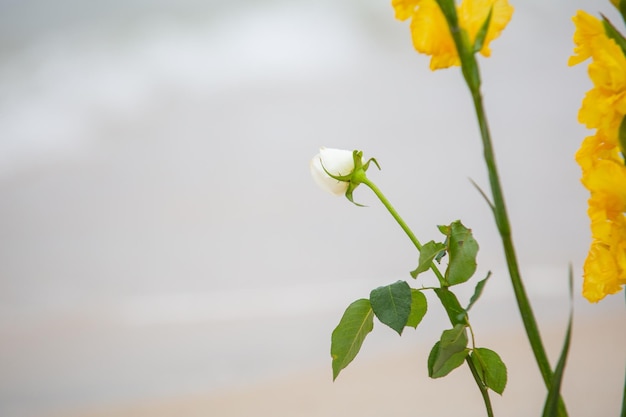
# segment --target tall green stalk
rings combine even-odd
[[[382,192],[372,181],[365,177],[361,179],[362,183],[371,189],[385,207],[407,235],[419,252],[421,251],[422,245],[409,227]],[[466,362],[479,389],[484,402],[488,417],[494,417],[494,415],[490,399],[488,389],[481,379],[475,365],[473,356],[466,356]],[[444,287],[445,281],[442,274],[434,263],[431,264],[430,268],[438,279],[441,286]],[[442,303],[447,312],[452,324],[457,324],[451,319],[458,314],[449,310],[446,304]]]
[[[472,96],[480,128],[485,162],[487,166],[493,199],[494,215],[497,227],[501,238],[510,277],[525,329],[532,347],[544,381],[549,385],[552,378],[552,372],[539,332],[535,317],[523,283],[512,238],[509,220],[497,169],[493,148],[480,91],[473,90]]]
[[[538,328],[536,320],[525,289],[519,268],[514,245],[512,238],[510,224],[496,163],[495,155],[485,113],[479,85],[468,83],[471,93],[480,129],[485,162],[487,167],[492,195],[493,212],[495,220],[501,239],[510,278],[518,306],[527,335],[542,377],[547,388],[551,390],[552,382],[552,371]],[[567,416],[567,412],[561,399],[559,409],[559,416]],[[478,71],[477,66],[474,71]]]
[[[553,374],[538,328],[536,320],[523,283],[511,234],[511,229],[502,189],[496,164],[496,160],[482,98],[480,73],[475,54],[481,46],[471,44],[466,32],[459,25],[454,0],[436,0],[440,7],[446,19],[460,59],[462,72],[471,94],[480,130],[484,158],[488,172],[493,201],[491,205],[505,255],[508,271],[525,330],[547,390],[552,390],[552,378]],[[567,413],[563,400],[559,399],[559,417],[566,417]],[[491,11],[486,24],[491,17]]]

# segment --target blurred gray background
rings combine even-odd
[[[408,239],[366,189],[357,189],[354,198],[370,207],[360,208],[320,191],[309,177],[309,160],[322,146],[361,150],[379,160],[383,171],[370,173],[423,242],[439,238],[436,225],[460,219],[473,230],[481,246],[478,275],[495,272],[475,313],[479,327],[519,325],[495,229],[487,206],[468,178],[488,189],[478,133],[469,96],[457,68],[430,73],[427,58],[413,51],[407,22],[396,21],[388,0],[307,1],[121,0],[104,2],[65,0],[0,0],[0,415],[9,417],[30,416],[248,385],[278,375],[318,366],[330,367],[329,339],[345,307],[375,287],[408,278],[418,259]],[[563,320],[567,313],[567,264],[574,263],[577,314],[593,315],[598,310],[623,308],[621,295],[591,307],[579,296],[580,270],[589,242],[586,198],[573,156],[586,132],[575,120],[582,97],[590,86],[584,66],[568,68],[575,9],[602,12],[620,23],[607,0],[518,1],[512,23],[492,45],[493,57],[481,60],[487,108],[525,280],[541,320]],[[373,335],[363,355],[392,350],[403,342],[384,331]],[[432,337],[447,324],[434,319],[425,324],[424,333]]]

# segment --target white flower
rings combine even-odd
[[[317,155],[311,160],[310,165],[311,174],[316,183],[323,189],[332,194],[340,196],[345,194],[348,189],[350,182],[337,180],[328,175],[327,172],[335,176],[346,176],[351,174],[355,170],[353,151],[329,148],[322,147]]]

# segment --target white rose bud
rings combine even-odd
[[[360,183],[367,183],[371,188],[372,184],[368,180],[366,176],[366,172],[371,161],[380,169],[377,162],[374,158],[370,158],[367,162],[364,162],[362,151],[352,151],[328,148],[321,147],[319,153],[311,160],[310,167],[311,173],[316,183],[323,189],[334,195],[345,195],[348,200],[357,205],[361,205],[353,201],[353,191]]]
[[[329,148],[322,147],[317,155],[311,160],[310,165],[311,174],[315,182],[323,189],[332,194],[340,196],[345,194],[349,186],[349,181],[341,181],[331,177],[328,173],[338,177],[344,177],[349,175],[355,170],[354,162],[353,151]]]

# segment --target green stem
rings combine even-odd
[[[422,245],[409,227],[382,192],[375,184],[366,177],[360,181],[370,188],[379,199],[419,251],[421,251]],[[472,357],[468,356],[466,360],[471,372],[480,391],[486,408],[488,417],[494,417],[493,411],[488,391],[477,370]],[[431,269],[437,277],[442,288],[448,288],[445,284],[445,279],[435,264],[431,262]],[[457,312],[450,310],[446,303],[441,302],[446,310],[452,325],[456,324],[457,317]],[[469,319],[466,316],[465,320],[468,326]],[[458,309],[462,309],[459,304]],[[473,340],[473,331],[472,338]]]
[[[482,381],[474,363],[472,358],[469,355],[466,359],[466,363],[467,363],[473,376],[476,381],[484,401],[486,408],[488,417],[494,417],[494,415],[489,396],[488,390]]]
[[[495,160],[494,153],[485,114],[480,91],[471,91],[479,123],[484,151],[484,157],[487,167],[493,196],[494,214],[497,227],[500,234],[505,254],[508,270],[524,325],[541,372],[545,382],[548,386],[552,378],[552,372],[538,329],[532,308],[522,281],[511,233],[510,225]]]
[[[471,93],[480,129],[485,161],[487,167],[493,198],[493,211],[497,227],[500,234],[507,264],[516,299],[527,335],[545,384],[549,391],[552,384],[552,370],[541,339],[535,317],[523,284],[511,235],[511,230],[503,194],[496,165],[495,157],[489,129],[480,91],[481,80],[479,68],[473,50],[474,45],[469,45],[463,35],[463,31],[459,26],[454,2],[450,0],[437,0],[446,18],[460,58],[462,74]],[[562,401],[559,410],[561,416],[568,415]]]
[[[372,181],[365,177],[362,179],[362,183],[369,187],[379,199],[385,207],[407,235],[418,251],[421,251],[422,245],[412,231],[398,213],[381,191]],[[441,286],[445,286],[445,279],[434,263],[431,263],[430,269],[432,270],[438,279]]]

